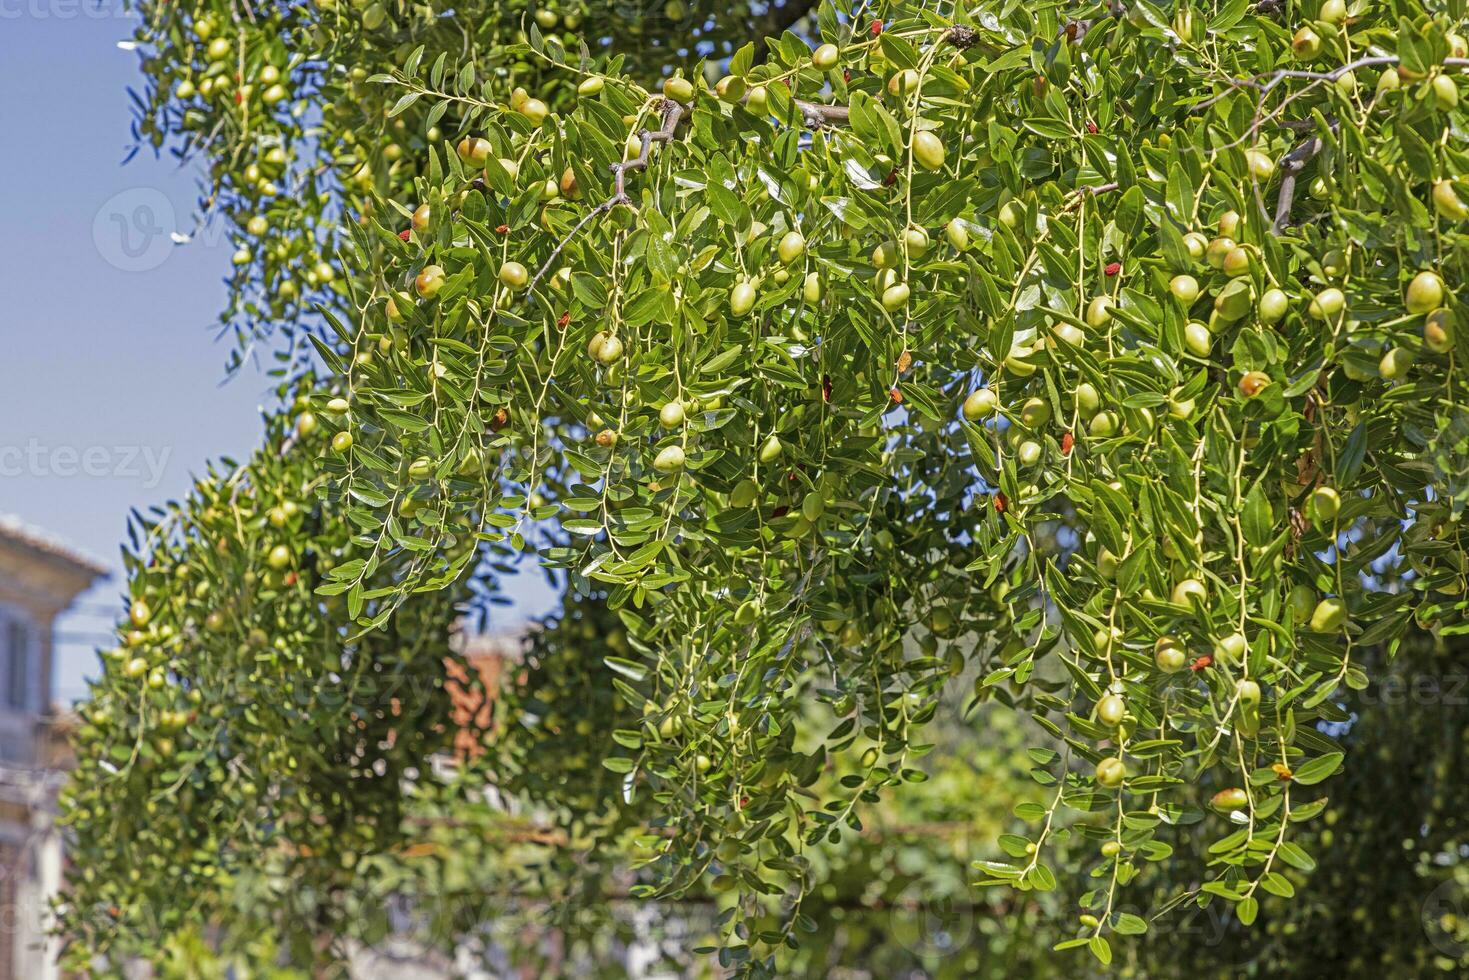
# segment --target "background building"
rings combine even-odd
[[[0,515],[0,980],[56,980],[55,947],[46,935],[49,899],[60,886],[64,861],[61,832],[55,825],[55,798],[70,762],[67,733],[72,715],[53,705],[53,625],[58,615],[106,572],[102,565],[12,517]]]

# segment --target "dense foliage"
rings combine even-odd
[[[1135,963],[1150,916],[1185,901],[1251,926],[1264,905],[1309,889],[1328,779],[1352,763],[1339,739],[1351,699],[1385,672],[1410,629],[1426,644],[1464,633],[1469,397],[1460,356],[1465,235],[1462,1],[1080,5],[1039,3],[658,9],[651,14],[491,5],[147,3],[139,33],[149,83],[138,133],[212,167],[207,208],[239,236],[230,325],[236,355],[275,358],[283,400],[262,453],[136,523],[129,622],[97,686],[68,803],[83,866],[65,910],[77,957],[148,949],[147,937],[219,918],[247,879],[268,878],[296,962],[334,963],[361,917],[354,906],[402,861],[407,810],[436,825],[481,808],[485,786],[554,823],[562,845],[506,874],[531,874],[541,895],[598,897],[603,879],[626,881],[630,900],[711,895],[720,909],[705,928],[722,965],[769,976],[828,947],[830,864],[883,808],[934,778],[951,715],[1031,716],[1023,762],[1038,787],[966,881],[1045,910],[1056,946]],[[567,584],[568,601],[499,698],[485,754],[434,777],[428,757],[451,743],[441,643],[455,609],[486,609],[510,563],[528,554]]]

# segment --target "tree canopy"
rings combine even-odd
[[[486,789],[548,819],[570,843],[554,858],[507,870],[568,901],[603,875],[630,874],[629,901],[713,895],[717,962],[752,976],[782,976],[827,924],[820,883],[869,818],[933,777],[956,720],[1025,715],[1027,741],[995,757],[1035,781],[965,882],[1017,894],[1057,893],[1055,948],[1126,957],[1164,901],[1226,910],[1242,927],[1311,880],[1314,834],[1335,775],[1355,764],[1340,740],[1351,698],[1387,670],[1406,637],[1431,647],[1465,633],[1469,428],[1460,301],[1466,246],[1463,0],[1151,3],[805,4],[550,5],[189,0],[140,4],[138,139],[208,167],[201,212],[238,239],[226,325],[233,369],[259,359],[280,378],[266,443],[249,461],[220,463],[184,498],[135,517],[128,555],[130,608],[84,713],[80,765],[65,797],[79,852],[63,916],[75,959],[145,952],[153,938],[218,920],[252,887],[277,896],[265,916],[300,962],[337,963],[367,893],[405,880],[422,829],[481,814]],[[568,595],[497,699],[483,754],[440,772],[431,759],[453,748],[443,640],[454,617],[492,615],[503,578],[524,562],[549,570]],[[1200,859],[1171,877],[1178,847]]]

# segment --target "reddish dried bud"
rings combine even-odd
[[[903,404],[903,397],[900,391],[897,387],[892,387],[889,392],[891,401],[895,404]]]
[[[829,374],[823,374],[821,386],[823,403],[830,403],[833,385],[830,375]]]
[[[772,519],[777,519],[782,517],[789,513],[790,509],[789,505],[779,505],[772,511]]]
[[[1122,267],[1120,262],[1115,261],[1108,264],[1105,268],[1105,274],[1109,277],[1113,277],[1119,274]]]
[[[897,364],[897,370],[899,374],[906,373],[911,365],[912,361],[911,351],[905,350],[900,355]]]
[[[398,236],[402,241],[409,241],[411,237],[411,229],[403,229]]]
[[[1089,134],[1094,134],[1098,133],[1098,128],[1095,122],[1088,120],[1086,123],[1086,129]]]
[[[509,228],[508,224],[501,224],[495,228],[497,234],[503,235],[508,234]]]
[[[298,580],[298,574],[294,571],[289,571],[284,578],[284,584],[287,586],[294,586]]]
[[[1074,436],[1069,430],[1062,435],[1060,443],[1061,450],[1064,455],[1069,455],[1074,446]]]
[[[884,186],[893,186],[896,182],[898,178],[898,171],[894,169],[884,178],[883,182]]]
[[[883,22],[879,19],[874,19],[870,25],[870,33],[875,36],[880,35],[883,29]]]
[[[1008,508],[1009,501],[1007,496],[1002,492],[997,492],[993,499],[993,504],[994,508],[997,513],[1004,513]]]
[[[490,421],[489,426],[492,432],[498,432],[509,422],[509,413],[507,408],[501,407],[495,412]]]
[[[1191,663],[1190,668],[1192,671],[1197,672],[1206,669],[1212,665],[1214,659],[1209,655],[1204,655],[1197,658]]]
[[[569,324],[571,317],[569,311],[560,316],[557,321],[557,325],[558,329],[565,329]]]
[[[1293,779],[1293,772],[1286,764],[1277,762],[1270,767],[1276,774],[1279,780],[1284,781],[1288,781]]]

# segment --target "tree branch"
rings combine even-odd
[[[1281,168],[1283,175],[1278,197],[1276,213],[1272,229],[1276,235],[1283,233],[1288,224],[1299,174],[1303,171],[1306,166],[1326,145],[1322,135],[1313,135],[1304,140],[1281,160]],[[1340,122],[1334,119],[1329,125],[1330,131],[1335,132]]]

